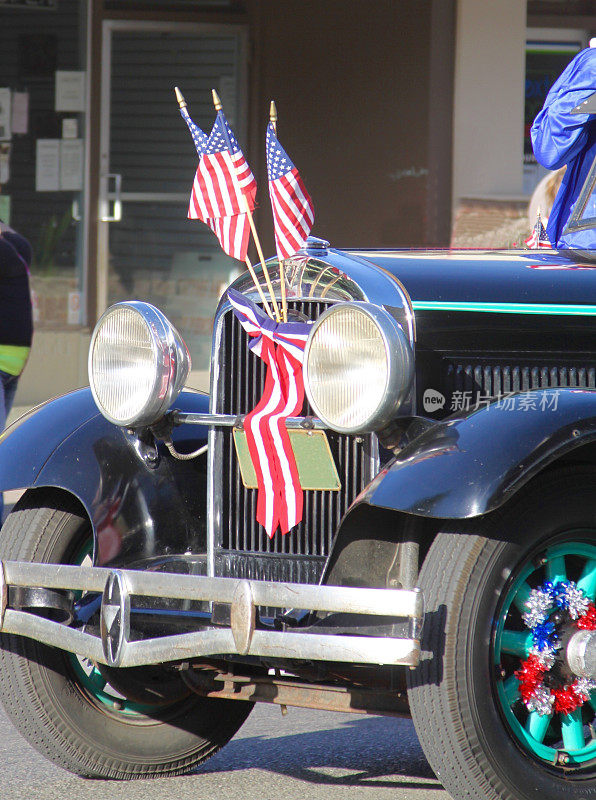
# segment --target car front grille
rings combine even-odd
[[[319,579],[335,533],[343,515],[356,496],[372,478],[375,462],[372,456],[373,436],[353,437],[326,431],[341,483],[340,491],[305,491],[303,517],[300,524],[283,537],[278,530],[270,540],[263,527],[256,522],[257,490],[244,488],[230,429],[225,429],[216,437],[217,463],[221,465],[221,491],[215,499],[219,526],[215,533],[215,570],[218,575],[268,580],[316,583]],[[265,364],[247,348],[248,338],[233,313],[227,312],[224,317],[217,359],[219,363],[219,380],[216,412],[243,416],[254,408],[262,396],[265,376]],[[303,319],[315,319],[331,304],[311,300],[288,303],[290,315],[299,315]],[[313,415],[306,400],[301,414]]]

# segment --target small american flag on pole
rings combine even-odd
[[[194,179],[187,217],[205,222],[217,236],[224,251],[229,255],[242,261],[246,259],[251,226],[245,213],[247,207],[253,210],[256,191],[256,182],[223,113],[219,111],[209,138],[191,119],[185,109],[181,109],[182,116],[186,121],[201,159]],[[241,198],[243,193],[246,197],[246,201]]]
[[[245,213],[247,209],[253,210],[256,192],[256,182],[252,173],[222,111],[219,110],[194,180],[188,217],[204,220]]]
[[[280,259],[289,257],[302,248],[314,222],[314,209],[312,201],[296,168],[278,141],[274,125],[271,121],[267,126],[266,144],[269,190],[273,213],[276,245],[277,252]]]
[[[524,244],[530,249],[551,248],[551,244],[544,226],[539,212],[538,211],[537,219],[531,234],[529,237],[524,240]]]
[[[191,134],[198,155],[201,157],[206,150],[208,143],[208,137],[205,133],[191,118],[185,105],[180,108],[180,113],[187,125]]]

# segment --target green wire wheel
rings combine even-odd
[[[546,581],[556,582],[573,581],[592,604],[596,599],[596,530],[573,530],[560,535],[555,542],[530,555],[521,566],[506,591],[494,631],[493,650],[497,678],[495,688],[504,720],[522,747],[534,757],[548,764],[558,764],[576,772],[593,769],[596,756],[596,739],[594,733],[596,721],[596,691],[592,691],[587,701],[567,714],[554,711],[548,714],[528,709],[521,698],[519,678],[516,674],[529,655],[533,645],[532,634],[523,620],[531,590],[538,590]],[[564,688],[572,683],[574,676],[566,667],[564,648],[558,651],[555,663],[546,675],[548,688]],[[572,620],[560,613],[554,604],[549,611],[548,619],[553,620],[554,632],[560,642],[565,642],[576,628]]]

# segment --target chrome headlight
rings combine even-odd
[[[307,341],[304,357],[304,379],[307,396],[316,415],[331,428],[341,433],[355,433],[379,430],[389,422],[407,395],[411,385],[413,373],[413,355],[406,335],[394,318],[382,308],[368,303],[349,302],[335,305],[325,311],[315,323]]]
[[[114,424],[122,426],[140,426],[152,424],[164,414],[182,389],[191,365],[188,349],[177,331],[160,311],[152,305],[137,301],[117,303],[104,312],[94,330],[90,345],[88,367],[92,394],[101,413]]]

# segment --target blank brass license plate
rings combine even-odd
[[[325,490],[340,491],[341,485],[338,474],[325,431],[292,429],[288,431],[297,466],[299,478],[302,489],[307,490]],[[245,431],[234,427],[233,434],[235,447],[244,486],[249,489],[257,488],[257,481],[256,472],[249,452]]]

